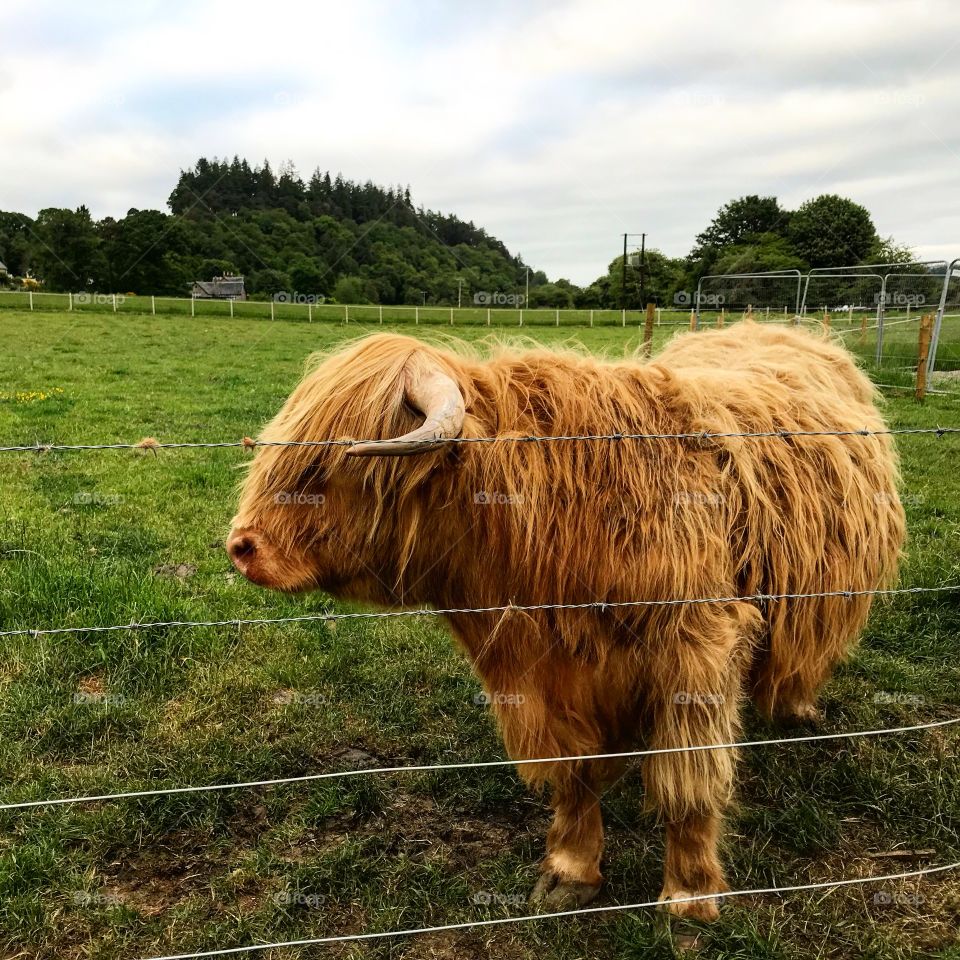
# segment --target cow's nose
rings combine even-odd
[[[260,535],[251,530],[240,529],[231,532],[226,545],[228,555],[236,568],[241,572],[245,572],[259,550],[261,539]]]

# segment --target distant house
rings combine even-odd
[[[199,299],[246,300],[244,276],[222,276],[215,277],[210,281],[194,281],[192,288],[192,298]]]
[[[0,260],[0,276],[7,276],[9,272],[5,264]]]

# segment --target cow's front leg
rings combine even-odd
[[[622,772],[624,764],[618,760],[554,761],[550,758],[584,756],[613,751],[608,686],[597,677],[595,664],[567,653],[553,631],[538,630],[532,618],[524,618],[521,631],[507,634],[511,622],[500,623],[497,649],[488,641],[471,645],[483,655],[474,657],[509,755],[517,764],[518,773],[530,786],[549,790],[554,817],[547,836],[546,853],[530,901],[544,911],[556,911],[586,904],[595,898],[603,881],[600,866],[604,840],[599,795]]]
[[[600,866],[603,849],[603,827],[599,800],[605,784],[618,775],[622,765],[606,761],[565,762],[551,766],[550,778],[554,819],[547,836],[547,852],[541,866],[541,875],[531,895],[532,904],[544,910],[557,911],[586,905],[597,896],[603,881]]]
[[[492,697],[493,707],[507,751],[517,763],[518,774],[533,787],[549,789],[554,818],[547,836],[546,855],[541,865],[541,875],[531,895],[531,903],[543,910],[560,910],[583,905],[594,899],[602,883],[600,864],[603,848],[603,827],[600,808],[600,796],[606,784],[617,776],[623,765],[613,761],[575,761],[526,763],[522,761],[565,756],[580,756],[602,752],[598,721],[583,722],[589,711],[581,713],[575,726],[569,719],[570,712],[545,701],[540,690],[530,690],[517,697]]]

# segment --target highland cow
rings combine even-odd
[[[896,458],[889,435],[618,439],[614,435],[883,430],[874,390],[845,350],[821,335],[745,322],[722,330],[677,336],[655,359],[602,360],[570,350],[499,347],[486,359],[462,346],[456,352],[401,335],[372,335],[325,359],[303,379],[261,436],[264,441],[358,440],[349,446],[259,446],[248,473],[227,548],[235,566],[254,583],[282,591],[325,590],[336,597],[394,607],[472,608],[874,590],[893,579],[904,534]],[[533,901],[547,910],[586,904],[600,889],[603,836],[599,795],[625,766],[615,759],[523,765],[522,760],[736,741],[742,700],[749,696],[765,716],[783,721],[812,721],[819,688],[856,641],[871,607],[870,595],[802,599],[451,614],[445,617],[487,691],[507,749],[526,781],[550,787],[554,817]],[[663,901],[727,890],[718,854],[721,819],[735,783],[735,750],[648,754],[642,766],[646,800],[666,825]],[[712,920],[718,904],[709,898],[666,906],[679,915]],[[509,442],[509,437],[607,435],[613,439]],[[450,443],[457,438],[495,437],[491,443]]]

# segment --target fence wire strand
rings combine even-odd
[[[571,917],[607,914],[618,912],[655,908],[661,905],[660,901],[645,901],[627,904],[619,904],[501,918],[489,918],[481,920],[391,931],[380,931],[284,941],[150,957],[143,960],[200,960],[204,958],[243,954],[273,949],[386,939],[396,937],[433,934]],[[720,893],[692,895],[670,899],[672,904],[693,903],[708,900],[755,896],[779,895],[819,890],[829,890],[864,884],[902,880],[940,874],[960,868],[959,862],[888,874],[810,883],[737,890]]]
[[[515,766],[632,758],[670,754],[746,748],[843,739],[853,739],[922,731],[953,726],[960,723],[960,716],[947,719],[906,726],[735,742],[701,744],[607,753],[561,756],[541,758],[482,761],[463,761],[435,764],[406,765],[345,770],[252,781],[182,787],[177,787],[6,803],[0,804],[0,811],[69,805],[150,797],[224,791],[234,789],[261,788],[316,781],[343,779],[349,777],[508,767]]]
[[[939,427],[842,430],[797,431],[785,430],[742,432],[617,433],[573,435],[506,435],[475,437],[454,437],[439,441],[428,439],[413,441],[426,447],[437,446],[439,442],[452,444],[531,443],[606,441],[687,440],[704,441],[739,438],[750,439],[801,437],[829,437],[916,435],[931,434],[941,438],[945,435],[960,433],[960,427]],[[160,442],[151,438],[134,443],[90,444],[62,444],[37,442],[30,445],[12,445],[0,446],[0,452],[34,452],[41,453],[59,451],[194,449],[276,447],[349,447],[359,443],[382,444],[393,443],[392,438],[356,439],[331,439],[311,441],[273,441],[253,440],[246,437],[238,441],[196,442]]]
[[[371,612],[310,614],[289,617],[188,621],[133,622],[126,624],[6,630],[0,632],[0,638],[20,636],[38,637],[55,635],[169,628],[230,627],[292,623],[390,619],[425,616],[443,616],[562,610],[592,610],[603,613],[611,609],[747,602],[769,603],[779,601],[824,598],[851,598],[865,596],[913,595],[960,591],[960,584],[938,586],[813,592],[809,593],[735,595],[714,597],[616,601],[594,601],[577,603],[511,604],[473,608],[424,608]]]

